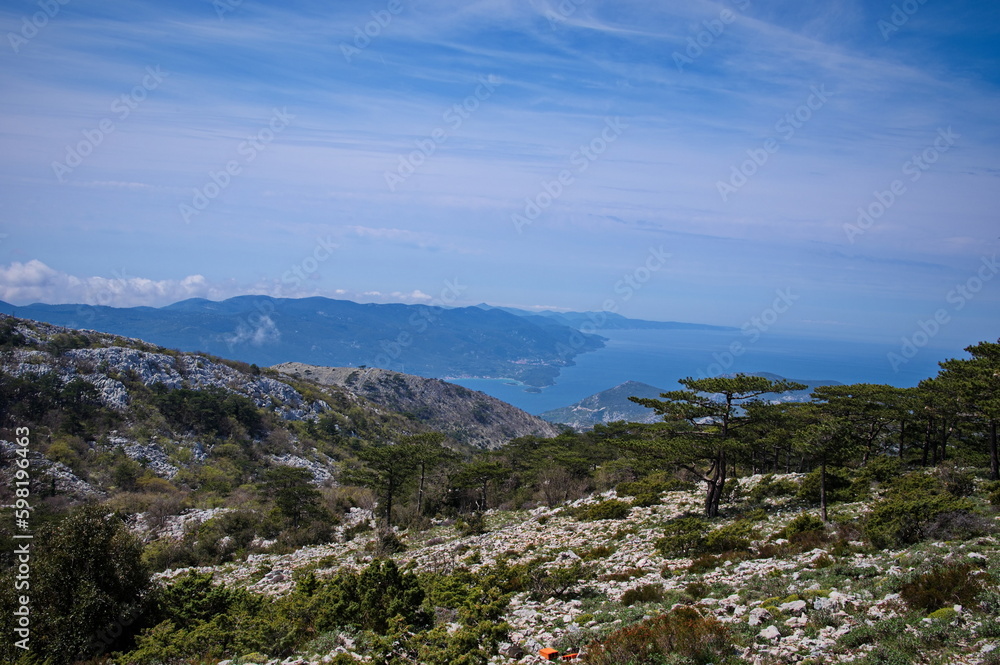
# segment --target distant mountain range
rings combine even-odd
[[[604,347],[604,338],[595,333],[603,329],[666,327],[719,329],[715,326],[634,320],[610,313],[531,311],[481,306],[458,308],[395,304],[365,304],[325,298],[283,299],[261,296],[241,296],[218,302],[201,299],[190,299],[160,308],[146,307],[116,308],[103,306],[35,304],[17,307],[0,301],[0,312],[62,326],[87,329],[142,339],[182,351],[200,351],[264,366],[290,361],[330,367],[371,366],[435,378],[511,378],[537,388],[553,384],[562,367],[573,365],[575,356]]]
[[[528,318],[542,325],[558,324],[579,330],[588,331],[592,328],[596,330],[633,330],[638,329],[735,331],[740,329],[733,327],[694,323],[653,321],[628,318],[612,312],[577,312],[571,311],[561,312],[550,310],[534,311],[505,307],[495,307],[482,303],[476,307],[491,310],[498,310]]]
[[[659,418],[652,410],[630,401],[629,396],[658,399],[667,390],[636,381],[628,381],[615,387],[592,395],[572,405],[544,412],[538,416],[549,422],[567,425],[578,431],[590,430],[597,424],[604,424],[620,420],[649,423],[656,422]],[[802,380],[794,379],[790,381],[807,385],[805,390],[785,392],[766,396],[772,402],[803,402],[809,400],[812,390],[819,386],[843,385],[839,382],[826,380]],[[750,375],[765,377],[774,381],[785,380],[784,377],[771,373],[757,372]]]

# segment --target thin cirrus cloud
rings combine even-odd
[[[82,298],[123,269],[136,278],[120,303],[161,304],[180,297],[219,297],[254,292],[419,301],[447,279],[462,276],[472,301],[585,309],[602,299],[592,285],[612,284],[653,246],[666,241],[676,258],[670,276],[646,286],[622,311],[643,318],[737,324],[790,282],[813,294],[813,302],[854,302],[856,329],[870,329],[870,311],[900,311],[883,334],[926,313],[995,246],[997,123],[997,9],[982,3],[926,4],[899,29],[883,34],[892,3],[844,0],[808,7],[763,0],[712,2],[493,0],[461,3],[438,1],[389,5],[244,2],[219,15],[211,2],[66,4],[37,36],[1,57],[0,192],[6,201],[0,249],[5,300]],[[337,240],[337,256],[292,291],[281,277],[327,235]],[[52,168],[105,119],[115,128],[60,182]],[[862,235],[844,232],[896,179],[907,189]],[[949,127],[961,138],[911,181],[902,169]],[[111,104],[141,86],[150,68],[166,73],[125,118]],[[178,209],[213,187],[213,177],[226,182],[202,210],[185,221]],[[741,167],[755,172],[725,198],[719,190]],[[626,128],[606,146],[599,139],[610,118]],[[769,140],[779,147],[762,165],[746,164]],[[546,203],[527,227],[511,224],[534,203]],[[803,311],[798,324],[806,329],[831,317]],[[279,110],[293,119],[269,136],[269,122]],[[23,15],[7,7],[0,21],[15,30]],[[573,177],[555,196],[552,183],[565,171]],[[970,327],[983,330],[994,320],[982,313]],[[803,112],[818,89],[828,98]],[[603,147],[593,159],[579,157],[590,146]],[[810,116],[787,131],[796,112]],[[976,305],[997,302],[985,291]],[[231,163],[239,174],[218,175]]]

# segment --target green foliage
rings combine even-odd
[[[265,429],[263,420],[254,402],[248,397],[231,393],[221,388],[212,387],[195,390],[184,388],[170,390],[162,384],[155,384],[152,393],[152,402],[172,427],[201,434],[222,437],[235,436],[239,426],[252,436],[263,434]]]
[[[754,523],[744,520],[739,520],[728,525],[714,529],[705,536],[704,545],[705,551],[712,553],[721,553],[736,550],[745,550],[749,548],[751,537],[755,531]]]
[[[903,473],[903,462],[897,457],[892,457],[885,455],[879,455],[869,460],[868,463],[857,472],[856,479],[867,482],[874,482],[880,484],[888,484],[900,477]]]
[[[627,518],[631,510],[630,504],[624,502],[616,499],[610,499],[598,503],[585,506],[579,508],[574,511],[574,516],[583,521],[593,521],[615,519],[622,519]]]
[[[616,631],[601,642],[593,643],[587,647],[587,662],[592,665],[663,665],[670,657],[683,659],[695,665],[720,665],[738,662],[733,649],[729,633],[725,626],[712,617],[704,617],[694,607],[678,607],[668,613]]]
[[[30,582],[31,612],[31,653],[56,665],[60,665],[101,653],[111,645],[120,643],[129,636],[128,628],[143,612],[147,594],[151,587],[150,576],[141,559],[142,545],[119,518],[94,507],[83,507],[65,518],[42,528],[31,543],[31,573]],[[14,574],[12,568],[0,581],[4,612],[0,619],[5,639],[0,642],[0,657],[11,663],[24,652],[15,649],[10,636],[14,635],[10,608],[17,607]],[[105,635],[122,636],[117,639],[102,640]]]
[[[947,513],[961,514],[970,511],[973,506],[969,500],[957,498],[948,492],[940,479],[920,472],[915,472],[903,476],[890,486],[884,497],[876,503],[865,521],[864,532],[871,544],[878,548],[896,547],[918,542],[925,538],[929,526],[941,515]]]
[[[307,469],[285,466],[278,466],[270,469],[265,473],[262,488],[263,493],[271,498],[282,515],[291,522],[293,528],[298,527],[301,520],[307,516],[319,516],[321,512],[319,508],[320,493],[310,482],[314,475]]]
[[[701,551],[705,543],[705,537],[709,528],[708,523],[704,518],[693,516],[685,516],[670,520],[664,527],[664,536],[656,541],[655,545],[658,552],[666,558],[685,557],[692,553]]]
[[[747,497],[750,502],[754,504],[762,503],[765,499],[794,496],[798,493],[800,487],[798,483],[788,479],[775,479],[773,474],[768,474],[763,477],[759,483],[750,490]]]
[[[825,525],[821,519],[809,513],[801,513],[780,531],[777,535],[782,538],[790,539],[799,534],[825,532]]]
[[[394,620],[400,619],[403,625],[421,628],[429,626],[430,617],[421,607],[425,595],[413,573],[400,571],[393,561],[377,560],[360,572],[342,571],[321,585],[313,595],[317,630],[324,631],[347,627],[385,634]]]
[[[900,590],[901,596],[911,608],[921,610],[927,613],[957,605],[970,606],[992,581],[992,577],[967,563],[943,565],[919,576],[903,585]]]
[[[456,521],[455,527],[460,536],[466,537],[481,535],[487,532],[486,520],[482,512],[474,512],[463,516]]]
[[[840,467],[826,467],[826,499],[828,503],[851,501],[856,499],[855,489],[852,483],[851,473],[848,469]],[[798,497],[813,503],[819,503],[820,497],[821,473],[820,469],[816,469],[806,475],[798,489]]]
[[[662,584],[650,584],[630,589],[623,594],[620,601],[622,605],[631,606],[640,603],[657,602],[663,599],[664,595]]]
[[[545,600],[549,598],[561,598],[566,599],[574,597],[581,592],[580,582],[591,577],[591,572],[583,562],[576,561],[569,565],[549,567],[533,566],[528,573],[530,597],[535,600]]]

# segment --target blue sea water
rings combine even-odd
[[[565,406],[629,380],[640,381],[667,390],[681,388],[676,380],[689,376],[697,377],[733,372],[771,372],[790,379],[838,381],[842,383],[882,383],[903,387],[916,385],[920,380],[936,375],[939,361],[954,357],[966,357],[961,349],[923,348],[896,372],[889,362],[886,354],[900,349],[876,343],[822,340],[772,334],[763,335],[754,343],[737,331],[637,330],[613,330],[599,333],[608,339],[605,348],[577,356],[574,365],[563,369],[555,384],[538,393],[526,392],[524,387],[502,379],[451,379],[454,383],[489,394],[534,414]],[[737,357],[726,357],[726,351],[735,340],[743,343],[746,352]]]

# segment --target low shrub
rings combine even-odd
[[[702,616],[694,607],[678,607],[665,614],[616,631],[600,642],[593,643],[587,647],[587,662],[591,665],[659,665],[671,658],[696,665],[706,665],[710,663],[720,665],[738,662],[735,656],[728,629],[713,617]]]
[[[748,498],[751,503],[758,504],[769,498],[776,498],[794,496],[798,493],[799,487],[798,483],[788,479],[775,479],[773,474],[767,474],[762,478],[760,482],[751,489],[748,494]]]
[[[750,538],[754,531],[754,524],[745,520],[740,520],[716,529],[706,535],[704,541],[704,549],[711,553],[720,553],[735,550],[745,550],[749,548]]]
[[[944,565],[925,573],[902,585],[900,595],[910,608],[930,613],[943,608],[949,608],[957,604],[965,606],[971,605],[985,589],[984,584],[992,583],[992,577],[984,572],[976,571],[970,563]]]
[[[949,492],[939,478],[919,472],[914,472],[902,477],[892,484],[883,498],[876,503],[864,523],[865,536],[873,546],[880,548],[896,547],[918,542],[926,538],[929,527],[944,513],[968,513],[974,507],[970,500],[957,498]]]
[[[777,535],[783,538],[789,539],[798,534],[814,532],[825,532],[825,525],[821,519],[809,513],[801,513],[782,529]]]
[[[708,531],[708,524],[704,518],[693,516],[685,516],[670,520],[664,527],[664,536],[656,541],[655,546],[658,552],[666,558],[685,557],[694,552],[700,551],[704,547],[705,536]]]
[[[575,516],[579,519],[585,521],[592,521],[614,519],[623,519],[629,516],[631,508],[629,504],[616,499],[610,499],[599,503],[579,508],[575,512]]]
[[[640,603],[653,602],[662,600],[664,596],[662,585],[656,584],[645,585],[626,591],[622,596],[620,602],[626,606],[630,606]]]

